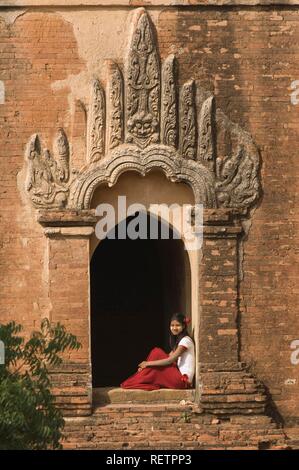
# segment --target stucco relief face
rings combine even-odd
[[[137,112],[128,122],[128,129],[131,134],[136,138],[137,138],[145,147],[150,139],[154,142],[158,142],[158,133],[157,135],[158,127],[158,122],[151,113]]]

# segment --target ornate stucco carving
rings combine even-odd
[[[90,168],[80,175],[71,187],[70,207],[82,209],[89,208],[94,191],[100,184],[106,184],[111,187],[116,183],[120,175],[126,171],[134,170],[143,175],[154,169],[161,169],[167,177],[169,179],[174,182],[183,182],[188,184],[192,188],[195,198],[195,203],[201,203],[207,207],[215,207],[216,203],[215,185],[214,176],[205,166],[191,160],[181,158],[177,152],[172,148],[167,146],[157,144],[150,146],[143,150],[132,146],[127,145],[121,146],[115,149],[111,158],[103,160],[97,167]]]
[[[212,96],[206,99],[202,105],[199,115],[198,124],[199,145],[198,150],[198,160],[206,163],[213,172],[215,168],[216,146],[216,133],[215,110],[215,98]]]
[[[181,91],[180,100],[180,154],[185,158],[196,159],[196,124],[195,107],[194,86],[194,82],[195,81],[191,80],[184,84]]]
[[[94,80],[92,87],[90,108],[89,117],[89,156],[88,160],[91,162],[97,161],[104,157],[105,153],[105,97],[104,92],[100,84],[99,80]]]
[[[111,62],[109,68],[109,88],[108,92],[109,98],[109,141],[108,145],[110,150],[117,146],[123,143],[123,135],[124,131],[123,126],[124,121],[123,106],[123,80],[121,72],[119,68],[116,63]]]
[[[104,182],[113,185],[121,172],[134,170],[144,174],[154,168],[159,168],[172,180],[185,182],[193,188],[196,202],[201,202],[207,207],[219,207],[246,208],[256,203],[260,193],[259,169],[260,161],[258,151],[250,135],[228,119],[216,106],[214,96],[201,89],[197,81],[192,78],[180,87],[175,55],[168,56],[161,67],[153,26],[144,8],[139,8],[136,12],[133,28],[129,41],[127,57],[121,67],[109,61],[107,89],[103,88],[97,78],[92,84],[88,112],[87,137],[87,166],[69,183],[69,152],[67,140],[63,131],[59,131],[54,148],[54,159],[46,149],[42,154],[38,137],[33,137],[28,146],[32,149],[27,155],[28,163],[28,191],[34,204],[40,207],[54,207],[65,205],[72,208],[88,209],[95,186]],[[220,146],[223,133],[231,144]]]
[[[26,152],[27,170],[26,189],[30,197],[32,202],[35,207],[62,207],[66,205],[69,189],[68,185],[69,175],[69,148],[66,136],[63,130],[59,129],[55,144],[56,144],[57,159],[54,159],[48,149],[42,149],[41,143],[38,135],[34,134],[29,141]]]
[[[56,169],[58,174],[58,178],[60,182],[67,182],[69,179],[69,144],[65,133],[63,129],[59,127],[56,137],[54,141],[53,150],[56,163]]]
[[[244,208],[252,206],[258,200],[260,192],[259,169],[260,158],[258,149],[249,133],[246,132],[237,125],[233,123],[219,110],[217,110],[217,125],[230,134],[231,138],[236,144],[229,155],[219,156],[216,161],[216,184],[217,202],[219,206]]]
[[[127,85],[126,90],[127,136],[126,141],[130,143],[134,143],[144,149],[149,144],[158,142],[159,138],[160,91],[160,67],[158,55],[152,29],[148,15],[141,10],[137,16],[136,21],[136,25],[133,32],[126,67],[126,73]]]
[[[174,55],[170,55],[165,61],[162,68],[162,89],[161,112],[161,139],[164,144],[175,147],[177,146],[178,129],[177,122],[177,96],[176,73],[176,61]]]

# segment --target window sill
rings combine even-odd
[[[124,389],[116,387],[102,387],[93,389],[93,406],[116,404],[156,404],[161,403],[178,404],[183,401],[187,403],[194,403],[195,393],[195,389],[182,390],[174,389],[163,389],[151,391]]]

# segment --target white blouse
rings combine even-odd
[[[178,357],[177,365],[182,375],[186,374],[188,376],[190,383],[192,383],[195,371],[195,352],[194,343],[189,336],[184,336],[180,341],[177,346],[183,346],[187,349]]]

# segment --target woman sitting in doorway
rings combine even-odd
[[[122,382],[121,387],[125,389],[132,389],[155,390],[162,388],[180,389],[191,388],[193,380],[195,367],[195,362],[194,343],[187,331],[187,326],[190,320],[180,313],[176,313],[171,317],[170,324],[170,345],[171,351],[169,355],[161,349],[156,347],[151,351],[146,360],[139,364],[137,373]]]

